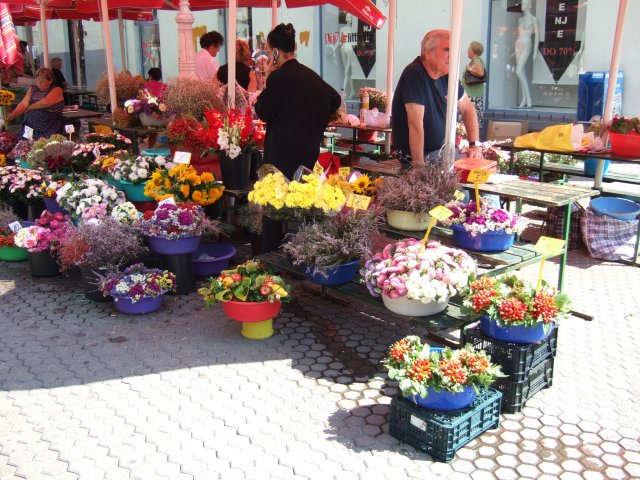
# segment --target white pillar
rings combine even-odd
[[[120,45],[122,64],[122,69],[127,71],[127,63],[125,46],[124,23],[123,25],[122,9],[118,7],[118,23],[119,31]],[[147,75],[142,75],[145,76]]]
[[[386,94],[387,102],[386,113],[391,115],[392,105],[393,86],[394,48],[395,27],[396,17],[396,0],[389,0],[388,21],[388,36],[387,59],[386,86]],[[385,149],[386,153],[390,153],[391,149],[390,138],[390,134],[385,134]]]
[[[228,20],[228,37],[227,48],[228,70],[228,88],[229,108],[235,108],[235,94],[236,72],[236,38],[237,0],[228,0],[228,7],[229,11]]]
[[[272,0],[271,5],[271,25],[273,30],[277,24],[278,20],[278,10],[277,12],[278,6],[278,0]]]
[[[41,0],[39,3],[40,16],[41,28],[41,36],[43,51],[43,63],[44,67],[50,67],[49,55],[48,44],[47,23],[46,14],[45,7],[46,9],[46,0]]]
[[[193,28],[194,18],[190,10],[189,0],[180,0],[179,5],[179,11],[175,18],[178,25],[178,59],[179,77],[195,77],[195,65],[194,58],[195,54],[193,44]]]
[[[111,36],[109,21],[109,15],[107,3],[107,0],[101,0],[100,4],[101,8],[103,39],[105,50],[109,87],[111,110],[112,112],[118,107],[115,84],[115,71],[113,63],[113,54]]]
[[[445,164],[448,168],[452,168],[455,157],[455,129],[457,117],[458,87],[458,82],[460,66],[460,52],[463,10],[463,0],[451,0],[451,28],[449,50],[450,59],[449,64],[447,110],[447,116],[444,149],[444,158]]]

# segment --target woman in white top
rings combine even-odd
[[[533,49],[533,59],[536,60],[538,52],[537,49],[539,34],[537,19],[531,12],[530,0],[523,0],[521,5],[522,11],[522,16],[518,19],[517,38],[515,42],[516,74],[519,81],[523,98],[519,106],[520,108],[532,106],[531,94],[526,76],[525,69],[526,64]],[[534,39],[533,47],[531,37],[533,33]]]

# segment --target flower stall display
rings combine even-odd
[[[100,290],[103,296],[112,296],[116,309],[127,314],[145,314],[153,312],[160,308],[164,294],[170,291],[176,291],[176,278],[174,274],[165,270],[147,268],[143,263],[137,263],[127,268],[123,271],[112,271],[107,275],[100,278]]]
[[[52,176],[47,176],[40,185],[40,189],[45,206],[48,211],[52,213],[57,213],[59,212],[67,215],[70,213],[61,207],[60,206],[57,201],[57,191],[65,185],[69,181],[61,179],[55,180],[50,177]]]
[[[118,133],[113,132],[111,133],[89,133],[85,134],[83,139],[85,143],[106,144],[114,145],[113,146],[115,150],[130,150],[132,147],[132,141],[127,137]]]
[[[132,225],[139,220],[140,215],[138,211],[134,205],[130,202],[125,202],[115,206],[111,211],[111,216],[121,223],[128,225]]]
[[[129,200],[138,202],[153,201],[153,197],[147,196],[144,192],[146,182],[151,178],[152,172],[160,168],[166,168],[168,161],[162,156],[128,155],[123,155],[115,165],[111,173],[112,177],[123,184],[125,193]]]
[[[156,253],[169,255],[191,253],[197,250],[201,237],[205,233],[219,233],[219,227],[218,222],[209,220],[206,216],[202,207],[194,203],[162,203],[155,210],[145,212],[139,222],[139,226],[144,234],[148,236],[150,250]]]
[[[27,156],[23,159],[30,168],[41,168],[46,171],[60,173],[70,173],[76,171],[74,168],[73,153],[76,147],[76,143],[69,141],[66,137],[56,134],[49,137],[44,137],[34,142]]]
[[[8,131],[2,131],[0,134],[0,154],[7,155],[9,154],[18,142],[19,138],[14,134]]]
[[[81,143],[76,145],[72,152],[71,160],[74,172],[82,172],[89,169],[95,170],[94,164],[97,159],[105,155],[114,156],[129,153],[125,150],[118,150],[114,144],[101,142],[95,142],[91,143]]]
[[[302,176],[301,181],[289,181],[281,172],[277,171],[268,174],[254,184],[253,188],[248,197],[249,201],[263,207],[265,215],[274,219],[290,219],[294,218],[305,219],[335,214],[342,208],[346,200],[345,194],[339,187],[333,186],[327,182],[321,182],[317,174],[313,173]]]
[[[559,293],[542,280],[539,290],[529,283],[513,275],[505,275],[497,278],[483,276],[471,282],[463,292],[463,305],[462,312],[474,319],[480,318],[482,331],[490,337],[509,342],[520,343],[534,343],[546,338],[559,321],[569,316],[570,308],[569,296]]]
[[[265,265],[255,260],[250,260],[230,270],[225,270],[216,278],[211,278],[208,286],[199,289],[198,293],[203,296],[206,305],[210,307],[221,301],[225,312],[232,320],[242,322],[242,328],[241,333],[244,337],[252,339],[262,339],[269,338],[273,333],[272,319],[280,313],[281,303],[290,301],[290,288],[280,276],[271,274]]]
[[[381,205],[387,209],[387,221],[390,226],[403,230],[414,231],[426,230],[430,222],[430,216],[428,212],[437,206],[445,204],[454,198],[454,192],[460,188],[459,174],[454,171],[448,171],[441,165],[428,164],[415,166],[399,177],[385,177],[377,187],[376,196]]]
[[[489,198],[480,197],[480,211],[478,212],[476,201],[471,201],[465,204],[459,201],[452,201],[445,206],[454,214],[443,221],[444,225],[453,227],[453,238],[456,244],[462,248],[478,251],[495,252],[504,251],[513,245],[516,234],[521,234],[529,223],[526,218],[495,205]]]
[[[23,261],[28,259],[28,251],[24,248],[20,248],[15,245],[15,233],[8,225],[17,225],[16,222],[20,222],[19,218],[11,209],[7,209],[0,206],[0,260],[5,261]]]
[[[68,216],[58,213],[53,214],[45,210],[36,221],[36,225],[22,228],[15,234],[15,246],[28,249],[28,255],[29,265],[32,275],[37,276],[54,276],[59,274],[59,267],[55,258],[61,240],[67,236],[71,225]]]
[[[611,120],[607,126],[612,153],[617,155],[637,157],[640,153],[640,117],[628,118],[630,117],[616,117]]]
[[[8,156],[8,160],[15,161],[13,162],[19,163],[23,166],[28,166],[26,159],[32,147],[35,142],[31,139],[25,139],[23,138],[17,142],[11,151]]]
[[[469,278],[476,270],[476,265],[472,258],[462,250],[442,245],[434,241],[428,242],[422,249],[422,242],[409,238],[386,246],[381,253],[375,254],[365,265],[361,272],[365,283],[372,296],[382,296],[383,302],[388,309],[399,314],[413,316],[424,316],[438,313],[447,307],[449,299],[454,296],[467,285]]]
[[[167,119],[165,115],[167,111],[167,106],[165,102],[157,97],[153,96],[148,90],[144,89],[139,91],[137,96],[124,102],[124,107],[127,113],[131,115],[137,115],[141,122],[145,126],[163,126],[167,124]]]
[[[61,208],[66,209],[73,218],[80,218],[85,210],[93,205],[100,204],[104,204],[109,212],[117,205],[125,201],[124,194],[104,181],[99,179],[87,178],[86,179],[72,180],[63,187],[57,190],[56,198]]]
[[[466,407],[474,401],[477,391],[481,388],[488,388],[499,377],[503,377],[499,365],[494,365],[484,351],[477,351],[469,344],[458,350],[447,348],[434,348],[422,343],[418,336],[408,336],[392,344],[384,364],[390,379],[398,381],[403,395],[409,400],[422,407],[439,410],[454,410]]]
[[[8,165],[0,168],[0,200],[10,203],[13,202],[20,202],[29,204],[33,204],[42,198],[41,184],[48,179],[48,175],[44,174],[41,170],[34,170],[21,168],[17,166]]]
[[[303,265],[308,280],[323,285],[337,285],[351,281],[356,274],[361,260],[370,256],[372,247],[372,235],[381,224],[379,216],[375,211],[370,210],[353,212],[349,210],[318,222],[303,224],[297,233],[288,236],[287,241],[283,246],[284,250],[289,256],[295,265]]]
[[[145,184],[144,194],[158,201],[171,197],[177,202],[192,202],[201,205],[210,205],[220,198],[225,188],[220,182],[218,182],[213,174],[209,172],[204,172],[200,174],[190,165],[179,164],[168,170],[163,168],[157,169],[152,173],[151,177]]]

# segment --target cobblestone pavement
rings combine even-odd
[[[637,381],[640,364],[640,298],[635,292],[640,280],[640,269],[593,260],[581,253],[571,253],[566,287],[575,300],[575,310],[596,315],[593,322],[573,318],[561,325],[553,386],[532,398],[522,413],[502,416],[500,428],[489,431],[460,450],[451,464],[441,463],[388,435],[389,404],[398,389],[387,381],[380,364],[389,343],[409,333],[424,334],[420,327],[380,309],[353,302],[343,305],[297,288],[295,300],[274,323],[278,334],[265,341],[249,341],[239,336],[239,325],[225,318],[221,308],[205,309],[198,295],[166,297],[163,310],[140,318],[115,313],[110,303],[91,303],[84,300],[78,276],[43,279],[30,277],[26,264],[0,264],[0,479],[296,479],[511,479],[640,478],[640,387]],[[548,262],[546,276],[553,279],[558,265]],[[524,274],[534,278],[538,267],[529,267]]]

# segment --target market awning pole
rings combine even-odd
[[[278,17],[278,10],[277,12],[278,4],[278,0],[272,0],[271,3],[271,18],[272,30],[277,25]]]
[[[118,7],[118,22],[119,32],[120,44],[122,64],[122,69],[127,71],[127,64],[125,46],[124,23],[123,25],[122,9]]]
[[[458,87],[458,82],[460,66],[460,50],[463,11],[463,0],[451,0],[451,7],[452,11],[451,18],[451,27],[449,51],[450,63],[448,81],[447,112],[447,116],[444,147],[444,161],[447,168],[452,168],[455,157],[455,129],[457,117]]]
[[[76,85],[82,86],[82,81],[81,58],[79,36],[79,26],[80,20],[72,21],[72,32],[74,44],[74,48],[76,67]]]
[[[41,36],[43,51],[43,63],[44,67],[50,67],[49,55],[48,42],[47,25],[46,12],[46,0],[41,0],[39,3],[40,18],[41,26]],[[35,74],[35,70],[33,73]]]
[[[100,4],[101,8],[103,39],[105,51],[109,89],[111,113],[118,107],[115,84],[115,69],[113,63],[113,54],[111,36],[109,21],[109,15],[108,11],[107,0],[101,0]]]
[[[386,112],[390,117],[391,113],[393,88],[394,46],[395,29],[396,13],[396,0],[389,0],[388,23],[388,36],[387,59],[386,86],[386,100],[387,98]],[[391,138],[390,134],[385,134],[385,153],[391,153]]]
[[[611,120],[613,112],[613,100],[615,93],[621,54],[621,47],[626,17],[626,12],[628,0],[620,0],[612,53],[607,91],[603,120],[608,123]],[[602,185],[602,180],[604,172],[604,160],[598,159],[594,179],[594,187],[600,189]]]
[[[227,89],[230,109],[235,108],[235,101],[236,65],[236,36],[237,0],[229,0],[228,33],[227,53],[228,65],[228,80]]]

